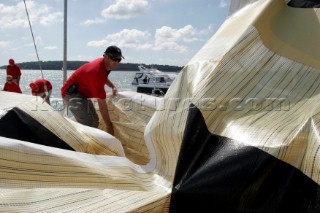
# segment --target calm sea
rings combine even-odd
[[[119,91],[136,91],[136,86],[131,84],[137,71],[112,71],[109,76],[109,78],[115,85]],[[52,84],[53,88],[51,98],[50,97],[51,102],[61,102],[61,95],[60,90],[63,84],[63,71],[59,70],[43,70],[42,72],[45,79],[49,80]],[[31,90],[29,84],[37,79],[41,79],[42,75],[40,70],[21,70],[22,74],[20,82],[20,87],[23,93],[23,94],[27,94],[31,95]],[[6,79],[6,69],[0,69],[0,90],[2,90],[4,86]],[[75,71],[67,71],[67,77],[68,77]],[[106,91],[110,93],[110,90],[106,85]],[[169,73],[167,74],[177,74],[175,73]]]
[[[109,76],[110,80],[115,84],[119,91],[123,91],[127,90],[136,91],[136,86],[130,84],[132,81],[136,72],[134,71],[112,71]],[[60,90],[63,84],[63,71],[59,70],[42,70],[44,78],[48,80],[52,83],[53,87],[52,93],[51,97],[61,99],[61,95]],[[31,94],[31,90],[29,84],[37,79],[43,78],[40,70],[22,70],[22,74],[20,82],[20,88],[24,94]],[[0,87],[2,91],[6,78],[6,70],[0,68]],[[67,75],[68,77],[75,71],[68,71]],[[108,89],[106,86],[106,92]]]

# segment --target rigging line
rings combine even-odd
[[[38,60],[39,66],[41,73],[43,80],[44,78],[43,72],[42,70],[41,63],[39,57],[37,48],[33,32],[32,27],[30,20],[28,11],[27,7],[26,2],[27,1],[23,0],[24,2],[26,12],[28,20],[31,33],[33,39],[33,43],[35,48],[36,54]]]
[[[33,32],[32,27],[30,20],[28,11],[27,7],[26,2],[27,1],[23,0],[24,2],[26,12],[28,20],[31,33],[33,40],[33,42],[35,49],[38,62],[41,73],[42,79],[44,79],[44,75],[42,70],[41,63],[39,57],[37,48]],[[48,99],[48,90],[46,85],[44,82],[44,86],[45,96],[44,101],[45,101],[47,97]]]

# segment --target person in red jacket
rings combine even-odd
[[[16,63],[15,65],[15,61],[11,58],[10,60],[9,58],[9,65],[7,65],[6,69],[7,75],[11,75],[13,77],[13,81],[18,83],[18,86],[20,81],[21,76],[21,72],[20,68]]]
[[[50,105],[50,98],[52,91],[52,85],[50,81],[43,79],[39,79],[35,81],[29,84],[29,85],[31,89],[32,95],[41,97],[42,98]]]
[[[101,115],[101,116],[106,126],[108,133],[113,135],[114,131],[112,123],[110,118],[106,101],[106,97],[105,84],[112,89],[112,95],[116,95],[117,91],[116,87],[108,78],[109,73],[118,66],[123,57],[120,49],[116,46],[109,46],[105,51],[102,58],[96,59],[79,67],[66,81],[61,89],[61,95],[64,102],[70,110],[78,122],[85,125],[97,128],[99,125],[99,118],[91,99],[96,97]]]
[[[3,91],[12,92],[18,93],[22,93],[22,92],[19,85],[18,84],[18,83],[13,81],[13,77],[11,75],[7,75],[6,80],[7,80],[4,86]]]

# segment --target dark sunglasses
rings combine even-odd
[[[122,57],[119,58],[112,55],[108,55],[108,56],[112,61],[119,62],[120,63],[122,59],[120,58]]]

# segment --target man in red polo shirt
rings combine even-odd
[[[106,125],[107,132],[113,135],[114,131],[110,118],[106,102],[106,94],[104,86],[106,85],[112,89],[112,94],[116,95],[117,90],[113,83],[109,80],[108,76],[111,71],[118,66],[123,57],[120,49],[116,46],[109,46],[104,53],[102,58],[99,58],[83,65],[74,72],[67,80],[61,89],[61,94],[64,102],[70,110],[78,122],[88,126],[97,128],[99,125],[99,118],[93,104],[89,98],[96,98],[98,103],[99,109],[102,117]]]
[[[39,79],[34,82],[30,83],[29,85],[32,91],[32,95],[41,97],[42,98],[50,105],[50,98],[52,91],[52,86],[51,82],[45,79]]]
[[[7,75],[11,75],[13,79],[14,82],[17,82],[18,86],[19,84],[21,75],[21,71],[19,66],[16,64],[15,63],[14,59],[10,58],[12,59],[9,59],[9,65],[7,65],[6,69]]]

